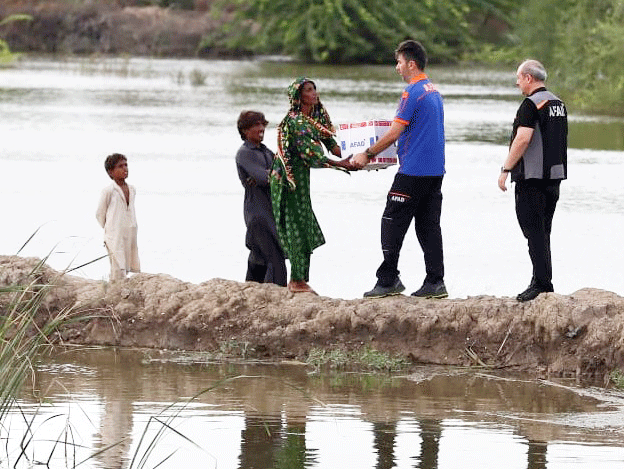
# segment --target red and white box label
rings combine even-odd
[[[337,127],[337,135],[343,156],[351,155],[363,152],[372,145],[389,130],[393,121],[381,120],[370,120],[361,122],[339,124]],[[397,147],[395,143],[371,159],[364,169],[368,170],[377,169],[383,169],[397,164],[398,160],[397,155]]]

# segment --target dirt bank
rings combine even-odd
[[[215,34],[229,18],[227,14],[217,17],[209,12],[211,1],[200,2],[202,7],[189,10],[151,6],[132,6],[132,2],[107,0],[79,3],[60,0],[35,1],[23,0],[9,0],[0,4],[0,19],[13,14],[29,14],[33,21],[17,21],[0,26],[0,37],[7,41],[12,51],[22,52],[74,54],[93,54],[167,56],[189,57],[196,56],[218,57],[224,55],[234,56],[241,55],[241,51],[231,51],[201,46],[202,38]]]
[[[281,287],[216,279],[199,284],[187,283],[163,274],[138,274],[117,285],[59,274],[46,266],[40,282],[54,282],[58,285],[47,297],[43,314],[52,314],[70,307],[81,313],[97,316],[73,325],[62,331],[62,341],[73,343],[206,351],[215,350],[228,343],[244,344],[248,356],[268,358],[303,358],[314,348],[341,348],[351,350],[366,346],[408,358],[415,363],[457,365],[482,365],[528,369],[559,374],[603,375],[610,370],[624,367],[624,299],[614,293],[596,289],[582,289],[571,295],[544,294],[529,303],[520,303],[513,299],[482,296],[465,299],[425,300],[402,296],[377,300],[343,300],[304,294],[293,295]],[[38,259],[0,255],[0,287],[23,282]],[[0,308],[8,301],[8,294],[2,294]]]

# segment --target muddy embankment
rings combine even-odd
[[[67,343],[203,351],[214,351],[229,343],[244,344],[248,357],[304,359],[313,348],[354,350],[365,346],[407,358],[416,364],[472,365],[519,369],[562,375],[604,376],[611,370],[624,367],[624,298],[611,292],[595,289],[582,289],[570,295],[543,294],[531,302],[519,303],[515,299],[481,296],[465,299],[425,300],[402,296],[375,300],[347,300],[292,293],[279,286],[214,279],[198,284],[187,283],[163,274],[138,274],[117,285],[65,275],[46,267],[40,275],[40,283],[53,283],[57,285],[46,298],[41,315],[53,315],[66,308],[91,316],[62,330],[59,339]],[[23,283],[38,259],[0,256],[0,287]],[[2,294],[0,306],[6,305],[10,295]]]
[[[32,17],[32,21],[18,21],[0,25],[0,38],[7,41],[12,51],[19,52],[95,55],[100,54],[118,55],[184,57],[201,56],[212,57],[241,55],[242,52],[201,46],[203,37],[218,34],[223,23],[229,20],[228,14],[217,17],[210,12],[211,0],[195,1],[197,7],[193,10],[186,10],[153,6],[131,6],[133,2],[106,0],[87,2],[9,0],[0,2],[0,20],[12,14],[27,14]]]

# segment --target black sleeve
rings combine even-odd
[[[518,126],[523,127],[535,128],[535,124],[538,122],[539,118],[538,111],[536,105],[528,98],[523,100],[518,110],[517,117]]]

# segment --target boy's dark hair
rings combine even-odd
[[[245,136],[244,131],[250,128],[259,122],[266,126],[268,123],[263,113],[255,111],[242,111],[238,118],[237,125],[238,130],[242,140],[245,140]]]
[[[413,40],[407,40],[400,43],[395,52],[395,57],[398,57],[398,55],[402,55],[408,62],[412,60],[415,61],[418,67],[423,72],[427,63],[427,55],[425,50],[421,43],[417,41]]]
[[[104,166],[107,173],[109,173],[113,170],[117,163],[121,160],[127,160],[126,156],[122,154],[118,153],[114,153],[106,157]]]

